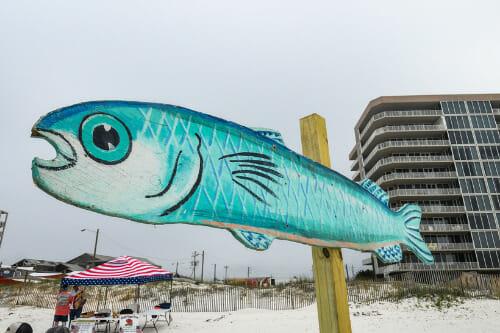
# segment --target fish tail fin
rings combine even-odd
[[[420,233],[420,225],[422,212],[420,207],[416,205],[412,204],[406,204],[397,211],[402,216],[404,225],[403,238],[404,239],[403,243],[423,262],[429,264],[433,263],[434,261],[432,254],[428,248]]]

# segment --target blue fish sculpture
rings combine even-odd
[[[419,232],[421,209],[410,203],[395,211],[389,208],[387,195],[378,185],[367,179],[358,184],[340,174],[290,150],[284,145],[280,134],[271,130],[247,128],[231,122],[177,106],[149,103],[121,101],[98,101],[79,104],[55,110],[39,120],[33,127],[32,136],[44,138],[55,147],[57,155],[53,160],[33,159],[32,174],[35,184],[44,191],[58,199],[76,206],[103,214],[151,224],[185,223],[227,229],[246,247],[257,250],[266,250],[275,238],[324,247],[341,247],[374,252],[384,263],[396,262],[402,259],[401,243],[406,245],[422,262],[433,263],[433,258]]]

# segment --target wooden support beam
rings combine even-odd
[[[313,266],[320,333],[351,333],[351,327],[347,297],[347,287],[345,278],[344,267],[341,250],[337,248],[330,248],[312,247]],[[308,157],[328,167],[331,167],[326,126],[325,119],[315,113],[300,120],[301,137],[303,154]]]

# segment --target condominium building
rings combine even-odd
[[[446,95],[379,97],[369,103],[355,127],[356,143],[349,156],[352,162],[353,180],[358,181],[368,178],[379,184],[389,195],[391,208],[396,210],[406,203],[418,203],[422,208],[423,212],[420,230],[435,259],[435,265],[424,265],[403,245],[403,262],[396,264],[384,264],[372,257],[376,274],[388,274],[407,271],[438,270],[481,271],[500,271],[500,134],[498,128],[500,121],[500,94],[480,94],[475,95]]]

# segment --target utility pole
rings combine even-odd
[[[6,224],[7,222],[8,214],[6,211],[0,210],[0,247],[1,247],[2,242],[5,231]]]
[[[201,281],[203,284],[204,272],[204,249],[202,252],[202,256],[201,271]]]
[[[227,281],[228,273],[228,267],[230,267],[226,265],[225,267],[224,265],[225,272],[224,277],[224,281]]]
[[[213,279],[215,283],[217,281],[216,274],[216,264],[214,264],[214,279]]]
[[[94,249],[93,256],[94,264],[95,266],[96,256],[97,248],[99,233],[99,228],[97,228],[96,232],[96,236],[94,245]]]
[[[194,251],[192,255],[193,259],[191,263],[191,264],[193,268],[193,280],[196,280],[196,268],[198,261],[197,263],[196,257],[197,257],[201,254]]]
[[[178,276],[178,270],[179,262],[176,262],[175,276]]]
[[[93,261],[91,267],[94,267],[96,263],[97,247],[99,236],[99,228],[95,229],[97,230],[87,229],[86,228],[79,231],[83,232],[87,231],[91,232],[93,232],[96,234],[95,239],[93,252],[92,259]]]
[[[250,278],[250,267],[248,267],[247,270],[247,278]]]

